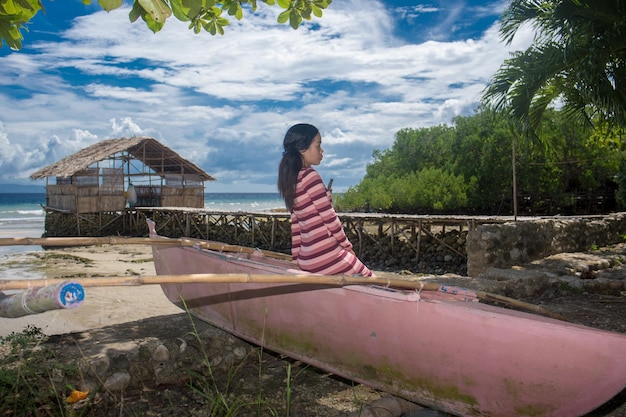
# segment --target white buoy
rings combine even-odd
[[[130,184],[128,187],[127,194],[127,200],[128,204],[132,207],[136,205],[137,201],[137,194],[134,185]]]

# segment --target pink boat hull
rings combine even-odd
[[[163,291],[172,302],[188,307],[193,315],[246,340],[349,379],[458,416],[581,416],[608,401],[626,386],[626,335],[604,331],[529,314],[495,307],[468,300],[466,296],[432,291],[414,292],[367,286],[325,287],[306,284],[243,284],[201,284],[163,285]],[[157,274],[230,273],[303,273],[290,268],[292,263],[265,258],[237,256],[201,249],[154,245],[153,250]]]

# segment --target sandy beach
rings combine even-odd
[[[0,337],[21,331],[29,325],[37,327],[46,335],[63,334],[82,331],[158,316],[181,313],[180,309],[167,300],[160,287],[154,284],[134,287],[85,287],[85,301],[78,308],[54,310],[39,314],[15,318],[0,318]],[[21,279],[70,277],[82,275],[107,277],[112,276],[151,275],[155,274],[151,248],[141,245],[125,245],[113,246],[106,245],[90,247],[78,247],[27,251],[0,257],[0,279]]]

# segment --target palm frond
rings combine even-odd
[[[502,17],[500,34],[508,44],[522,25],[530,23],[535,30],[534,43],[525,51],[518,51],[505,61],[494,75],[483,92],[483,102],[487,108],[509,114],[521,129],[537,133],[546,110],[551,104],[557,102],[571,115],[579,118],[584,123],[595,121],[608,121],[622,127],[626,126],[626,0],[512,0]]]

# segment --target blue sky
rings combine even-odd
[[[275,22],[280,9],[259,3],[259,9],[239,22],[232,19],[225,36],[196,35],[183,23],[169,18],[163,30],[154,35],[141,21],[129,23],[127,6],[107,14],[96,5],[83,6],[81,0],[43,1],[47,11],[36,16],[19,52],[0,47],[0,183],[43,184],[28,179],[33,172],[85,147],[105,139],[144,135],[156,138],[218,179],[206,185],[206,192],[275,192],[277,171],[285,131],[294,123],[306,122],[319,126],[325,158],[318,169],[325,180],[334,179],[333,189],[340,192],[359,183],[375,149],[389,149],[398,130],[448,124],[456,115],[472,115],[488,80],[512,50],[525,49],[532,40],[531,30],[522,30],[511,47],[501,43],[498,33],[498,19],[507,1],[411,1],[335,0],[322,17],[295,30]]]

